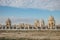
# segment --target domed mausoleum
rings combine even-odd
[[[55,20],[53,16],[50,16],[48,20],[48,28],[51,29],[55,27]]]

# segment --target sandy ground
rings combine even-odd
[[[51,31],[53,30],[49,31],[50,30],[45,31],[39,30],[41,31],[29,31],[21,32],[23,31],[17,32],[19,31],[13,32],[15,31],[11,32],[7,31],[9,32],[2,32],[1,30],[0,35],[0,37],[11,38],[17,39],[20,38],[24,38],[37,39],[49,39],[56,40],[60,40],[60,30],[55,31],[57,30]]]

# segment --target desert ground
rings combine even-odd
[[[12,40],[60,40],[60,30],[0,30],[0,40],[9,40],[7,39]]]

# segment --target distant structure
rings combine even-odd
[[[35,20],[34,25],[35,28],[40,29],[44,27],[45,25],[44,20],[42,19],[40,20]]]
[[[42,19],[40,20],[35,20],[35,21],[34,23],[35,27],[40,27],[45,26],[44,20]]]
[[[31,24],[25,24],[25,29],[29,29],[30,25]]]
[[[39,20],[35,20],[34,25],[35,27],[39,27],[40,25],[40,24]]]
[[[49,29],[53,29],[55,26],[55,20],[53,16],[50,16],[48,20],[48,27]]]
[[[5,30],[3,29],[7,30],[6,29],[12,30],[11,29],[23,30],[27,30],[25,29],[30,30],[31,29],[32,30],[36,30],[34,29],[38,30],[49,29],[56,29],[54,28],[60,29],[60,27],[55,25],[55,20],[53,16],[50,16],[48,19],[48,25],[45,25],[45,23],[43,19],[39,20],[35,20],[34,23],[34,25],[29,24],[21,23],[17,25],[18,24],[11,25],[11,20],[8,18],[6,21],[6,25],[4,25],[0,24],[0,29]]]
[[[6,21],[6,25],[7,27],[11,27],[11,20],[8,18]]]
[[[45,25],[44,20],[42,18],[40,21],[40,27],[44,27]]]

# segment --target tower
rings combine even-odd
[[[11,26],[11,20],[8,18],[6,21],[6,26],[9,27]]]
[[[45,25],[44,20],[42,18],[40,21],[40,27],[44,27]]]
[[[48,20],[48,28],[50,29],[54,28],[55,24],[55,20],[53,16],[50,16]]]

